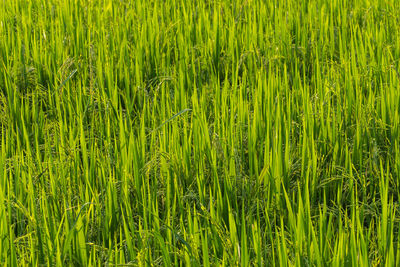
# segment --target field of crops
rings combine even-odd
[[[0,0],[0,266],[353,266],[400,266],[400,128],[400,0],[67,0]]]

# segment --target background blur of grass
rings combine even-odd
[[[400,94],[400,0],[275,0],[164,1],[102,0],[0,0],[0,264],[9,266],[40,265],[75,266],[143,266],[147,265],[184,266],[272,266],[392,266],[400,264],[399,225],[400,167],[399,132]]]

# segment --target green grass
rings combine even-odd
[[[399,123],[400,103],[400,0],[275,0],[164,1],[116,0],[0,0],[0,264],[10,266],[308,266],[400,266],[400,219],[399,215],[400,177]]]

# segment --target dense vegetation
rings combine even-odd
[[[133,266],[156,265],[175,266],[272,266],[392,266],[400,264],[399,180],[400,176],[399,124],[400,102],[400,0],[274,0],[221,0],[217,1],[157,0],[0,0],[0,264],[9,266],[40,265],[75,266]]]

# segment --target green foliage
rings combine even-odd
[[[199,1],[69,0],[0,0],[0,265],[9,266],[275,266],[400,266],[399,220],[400,172],[399,128],[400,98],[400,2],[395,0],[378,1],[362,0]]]

